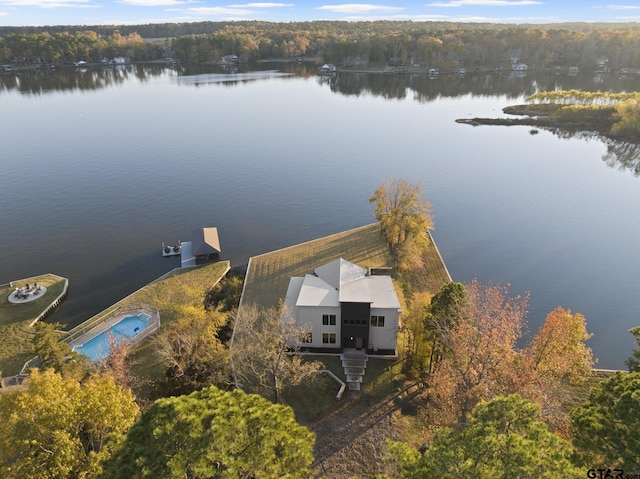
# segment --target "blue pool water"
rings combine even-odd
[[[150,315],[146,313],[139,313],[141,314],[126,317],[113,325],[107,330],[97,335],[82,345],[73,348],[75,351],[87,356],[93,361],[97,361],[107,356],[109,352],[109,333],[114,336],[118,344],[124,339],[128,339],[138,334],[147,327]]]

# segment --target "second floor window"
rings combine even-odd
[[[374,327],[384,327],[385,320],[385,316],[371,316],[370,326]]]
[[[325,325],[336,325],[336,315],[334,314],[323,314],[322,317],[322,324]]]

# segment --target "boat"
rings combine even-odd
[[[180,255],[181,253],[181,246],[182,246],[180,241],[177,242],[177,243],[172,246],[166,245],[163,241],[162,246],[162,255],[165,257]]]

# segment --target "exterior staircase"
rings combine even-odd
[[[345,349],[340,356],[348,387],[349,390],[358,391],[361,389],[361,385],[365,372],[368,357],[365,352],[352,349]]]

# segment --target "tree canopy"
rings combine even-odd
[[[591,368],[593,361],[591,349],[587,347],[585,343],[592,335],[587,332],[586,325],[586,319],[579,313],[574,313],[561,307],[557,307],[547,315],[545,321],[531,343],[527,351],[533,363],[532,365],[540,381],[552,381],[562,379],[567,379],[572,382],[580,382],[586,379],[591,373]]]
[[[392,21],[359,22],[325,21],[280,23],[255,21],[236,21],[232,22],[191,22],[139,25],[58,26],[34,27],[0,27],[0,61],[15,58],[31,61],[81,60],[80,56],[98,57],[118,54],[141,60],[157,59],[170,50],[182,63],[220,60],[220,55],[235,54],[245,61],[278,57],[313,56],[349,67],[370,63],[412,63],[452,70],[462,64],[468,69],[495,68],[516,56],[535,69],[574,65],[584,68],[595,67],[604,57],[612,68],[640,68],[640,33],[634,24],[571,24],[523,25],[476,23]],[[164,45],[141,39],[163,39],[167,39]]]
[[[590,338],[584,316],[559,307],[549,313],[544,323],[528,345],[522,347],[517,344],[523,334],[528,304],[528,295],[509,297],[507,287],[491,283],[483,284],[475,280],[465,286],[454,283],[445,286],[433,297],[430,312],[426,316],[425,325],[431,336],[433,399],[445,424],[457,423],[458,427],[463,427],[470,411],[480,400],[489,400],[497,395],[517,393],[540,404],[546,419],[554,421],[556,427],[568,427],[568,415],[557,408],[559,391],[570,383],[582,383],[589,377],[594,360],[586,342]]]
[[[629,474],[640,474],[640,372],[629,373],[617,372],[616,374],[593,389],[587,402],[573,411],[571,429],[574,445],[585,452],[584,457],[586,465],[602,464],[608,467],[619,467]]]
[[[517,362],[516,342],[521,336],[528,305],[528,295],[509,297],[507,288],[494,283],[483,284],[475,280],[466,287],[468,296],[468,308],[458,310],[462,317],[452,318],[454,326],[442,333],[441,340],[444,348],[447,352],[435,371],[432,381],[437,398],[444,409],[449,409],[457,418],[458,425],[463,426],[466,422],[468,414],[480,400],[487,400],[496,395],[512,392],[514,377],[519,372],[513,369]]]
[[[0,394],[0,422],[3,431],[0,435],[0,478],[27,479],[91,478],[101,471],[101,461],[109,457],[118,441],[133,423],[138,413],[138,408],[130,391],[120,388],[110,375],[93,376],[82,384],[73,379],[66,379],[52,369],[41,371],[34,369],[31,373],[24,389]]]
[[[62,325],[58,323],[52,324],[40,321],[35,324],[35,333],[33,339],[33,345],[35,354],[40,357],[41,361],[40,366],[44,369],[51,368],[60,373],[66,377],[72,377],[78,380],[82,379],[88,372],[90,365],[90,361],[88,357],[80,354],[72,350],[68,343],[60,341],[60,336],[55,330],[62,329]]]
[[[223,387],[230,384],[229,354],[228,347],[219,340],[218,331],[226,324],[227,319],[226,315],[217,311],[208,312],[203,308],[194,308],[190,315],[179,318],[170,323],[154,340],[155,350],[161,361],[166,368],[165,373],[168,379],[182,392],[189,392],[207,385],[213,384]]]
[[[406,445],[391,445],[403,469],[403,477],[409,479],[419,479],[427,477],[465,477],[481,479],[540,478],[554,478],[558,477],[575,478],[584,477],[584,471],[575,467],[571,461],[573,450],[571,445],[549,430],[547,425],[541,420],[539,406],[517,395],[495,397],[492,401],[479,403],[474,409],[465,429],[460,432],[446,428],[437,430],[428,448],[422,456]]]
[[[390,248],[397,267],[406,268],[421,262],[420,253],[425,244],[428,229],[433,228],[430,203],[423,198],[421,185],[412,185],[409,181],[402,179],[398,179],[381,183],[369,201],[375,204],[375,219],[379,221],[384,236]]]
[[[286,406],[273,404],[257,395],[246,394],[238,389],[228,393],[212,386],[189,395],[159,399],[134,424],[121,448],[105,468],[104,479],[185,479],[243,479],[300,478],[311,477],[311,467],[315,435],[296,422],[292,409]]]
[[[634,338],[636,345],[632,352],[632,356],[625,361],[625,363],[629,370],[629,372],[640,372],[640,326],[629,329]]]

